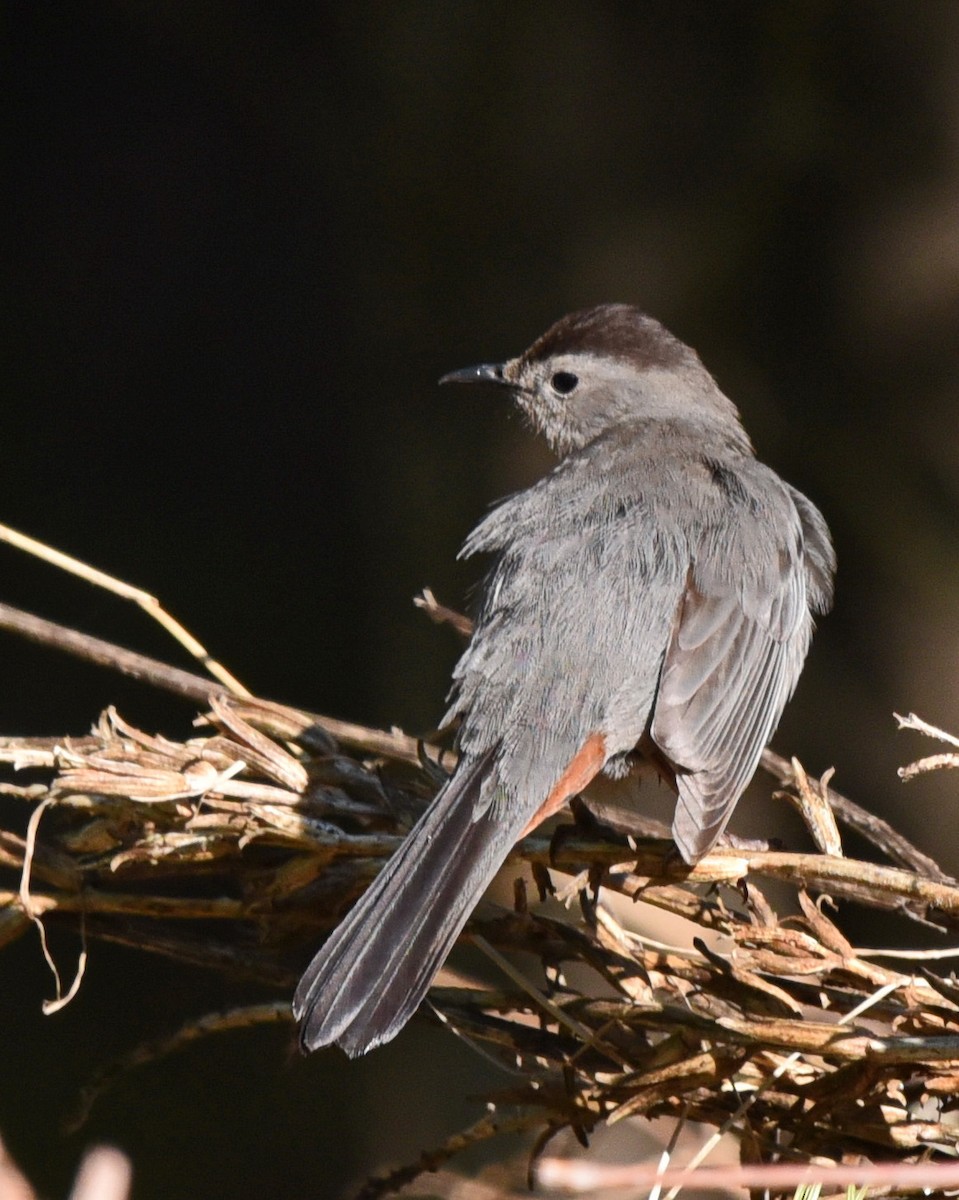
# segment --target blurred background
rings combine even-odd
[[[948,778],[901,785],[895,768],[928,747],[894,730],[892,711],[913,711],[958,732],[959,572],[959,6],[952,0],[856,0],[416,3],[346,0],[318,4],[110,2],[75,7],[36,1],[3,4],[0,46],[5,111],[2,521],[156,593],[256,693],[341,717],[423,733],[438,719],[458,643],[411,606],[422,585],[459,605],[480,567],[453,561],[460,541],[493,500],[541,475],[550,460],[496,395],[436,389],[445,370],[517,353],[564,311],[612,299],[638,303],[696,349],[741,410],[761,456],[820,505],[835,534],[840,563],[837,608],[820,629],[802,684],[773,744],[894,821],[952,871],[959,870],[955,791]],[[414,1025],[394,1045],[355,1065],[331,1053],[300,1061],[286,1030],[259,1031],[209,1042],[122,1081],[79,1136],[63,1138],[58,1123],[91,1070],[139,1040],[248,995],[231,983],[97,945],[79,999],[58,1017],[38,1015],[51,984],[32,937],[5,951],[0,969],[0,1134],[47,1195],[61,1194],[85,1144],[110,1139],[134,1158],[137,1197],[333,1197],[362,1170],[405,1158],[482,1113],[475,1096],[504,1078],[439,1030]],[[2,635],[2,733],[83,733],[108,702],[146,729],[186,735],[190,707]],[[182,664],[173,646],[137,612],[0,545],[0,599]],[[733,826],[807,845],[799,826],[770,808],[767,783]],[[860,935],[888,944],[889,929]]]

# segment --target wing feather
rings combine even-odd
[[[683,857],[694,862],[716,842],[756,768],[760,756],[797,682],[811,634],[800,526],[794,512],[786,544],[760,558],[759,566],[732,583],[724,559],[722,571],[713,565],[691,569],[678,618],[665,657],[650,731],[653,740],[677,769],[678,802],[672,830]]]

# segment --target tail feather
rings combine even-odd
[[[309,1051],[335,1042],[353,1057],[393,1038],[417,1008],[471,912],[523,828],[529,815],[523,809],[505,821],[501,812],[494,821],[488,811],[476,816],[474,802],[492,754],[485,755],[473,764],[462,764],[364,895],[312,960],[297,988],[293,1006],[303,1048]]]

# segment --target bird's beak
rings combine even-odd
[[[480,364],[451,372],[443,376],[439,381],[441,385],[451,383],[465,384],[488,383],[502,386],[509,385],[503,373],[503,364]]]

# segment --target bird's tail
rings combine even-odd
[[[293,1006],[303,1048],[309,1051],[335,1042],[353,1058],[394,1037],[417,1008],[471,912],[527,822],[528,814],[479,811],[476,800],[490,755],[471,764],[462,764],[370,887],[315,956],[298,985]]]

